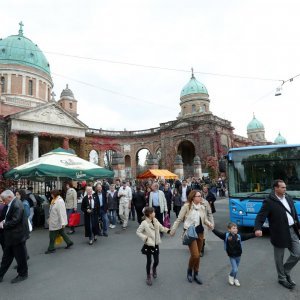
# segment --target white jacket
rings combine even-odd
[[[130,187],[128,186],[124,187],[126,188],[124,190],[122,185],[119,189],[118,193],[118,197],[120,197],[120,203],[124,202],[127,203],[132,200],[132,191]]]
[[[138,228],[136,232],[137,234],[142,240],[146,245],[151,246],[159,245],[161,243],[160,232],[168,232],[170,228],[163,227],[155,217],[153,220],[153,225],[149,218],[146,218],[140,225]]]
[[[159,201],[160,211],[161,213],[169,211],[168,210],[167,204],[166,200],[164,192],[163,192],[160,190],[158,190],[159,196]],[[149,207],[152,207],[153,205],[153,192],[151,192],[149,198]]]
[[[66,193],[65,202],[66,209],[72,209],[77,208],[77,193],[75,189],[73,188],[69,188]]]
[[[66,210],[64,200],[59,196],[58,196],[54,203],[50,205],[49,216],[49,231],[53,231],[60,230],[62,227],[67,225],[68,224]]]

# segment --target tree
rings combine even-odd
[[[10,167],[8,161],[8,155],[7,151],[2,143],[0,143],[0,176],[2,180],[2,178],[3,173],[4,173],[10,169]]]

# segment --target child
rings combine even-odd
[[[255,237],[255,233],[243,234],[238,234],[238,229],[235,223],[230,222],[227,227],[229,232],[225,233],[220,232],[214,228],[213,233],[223,240],[224,240],[224,247],[229,257],[232,268],[228,278],[228,281],[230,285],[240,286],[239,280],[237,279],[238,267],[240,262],[242,251],[242,241],[244,241]]]
[[[155,217],[155,212],[153,207],[146,207],[144,211],[145,219],[140,225],[137,230],[137,235],[143,240],[144,244],[142,249],[142,253],[146,255],[147,259],[146,270],[147,274],[147,278],[146,283],[150,286],[152,285],[152,281],[150,271],[152,260],[152,256],[153,254],[154,261],[152,269],[153,278],[157,278],[157,271],[156,269],[158,265],[159,261],[159,244],[161,243],[160,232],[165,232],[169,233],[171,229],[163,227]]]

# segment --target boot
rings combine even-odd
[[[157,273],[156,268],[152,268],[154,269],[151,271],[153,271],[152,276],[153,274],[153,278],[157,278]]]
[[[187,278],[190,283],[192,283],[193,279],[192,275],[192,271],[193,270],[189,269],[187,271]]]
[[[147,275],[146,283],[149,287],[150,286],[152,285],[152,281],[150,273],[149,275]]]
[[[203,244],[202,249],[200,255],[200,257],[203,257],[204,255],[205,241],[206,240],[203,240]]]
[[[203,283],[201,279],[200,278],[199,276],[198,278],[198,272],[195,271],[194,274],[194,280],[196,283],[201,285]]]

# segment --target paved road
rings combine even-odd
[[[207,250],[201,261],[201,275],[204,282],[202,286],[188,283],[186,279],[186,271],[189,252],[181,243],[180,236],[181,231],[179,228],[174,238],[164,237],[161,247],[160,262],[158,270],[158,277],[151,288],[145,285],[145,258],[140,252],[143,243],[135,236],[136,222],[130,221],[129,230],[122,232],[118,229],[111,230],[108,238],[102,237],[93,246],[89,246],[83,236],[83,227],[79,228],[72,237],[75,243],[74,247],[66,251],[63,246],[53,255],[44,255],[48,242],[48,231],[42,229],[34,231],[28,243],[28,247],[30,255],[29,266],[29,279],[14,286],[8,282],[15,276],[16,270],[10,269],[0,285],[0,300],[19,300],[78,299],[108,299],[113,300],[146,299],[176,299],[180,300],[185,299],[268,299],[300,299],[300,262],[292,275],[299,284],[295,290],[291,291],[285,289],[277,283],[272,248],[267,237],[252,239],[243,244],[243,252],[239,276],[241,287],[232,287],[227,284],[227,275],[230,269],[228,259],[224,251],[223,242],[210,233],[208,237]],[[227,200],[217,200],[215,217],[216,221],[216,228],[225,229],[228,218]],[[175,221],[173,215],[171,221]]]

